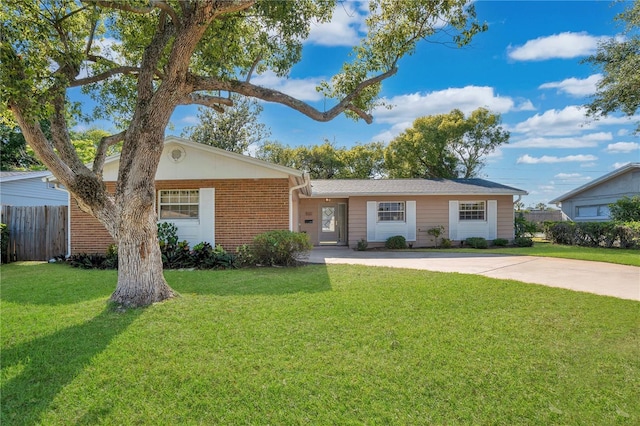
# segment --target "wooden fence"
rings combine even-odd
[[[23,260],[48,260],[59,255],[66,255],[67,251],[68,219],[68,206],[2,206],[0,222],[5,223],[9,231],[9,242],[7,252],[2,254],[2,262]]]

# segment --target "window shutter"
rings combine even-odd
[[[416,201],[406,201],[406,214],[407,234],[406,241],[416,241]]]
[[[215,188],[200,188],[199,193],[200,233],[200,241],[207,242],[214,246],[215,246]]]
[[[376,234],[377,212],[377,203],[374,201],[367,201],[367,214],[366,218],[367,224],[367,241],[375,241]]]
[[[489,240],[493,240],[497,238],[497,200],[488,200],[487,207],[487,215],[488,237]]]
[[[449,200],[449,239],[454,241],[458,240],[458,230],[459,210],[458,212],[459,205],[458,201],[454,200]]]

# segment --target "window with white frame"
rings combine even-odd
[[[378,202],[377,207],[377,222],[405,222],[405,202]]]
[[[576,206],[576,217],[581,218],[609,218],[610,214],[608,205],[598,205]]]
[[[476,220],[486,220],[486,205],[485,201],[459,201],[459,221]]]
[[[199,190],[161,190],[159,193],[159,219],[199,219]]]

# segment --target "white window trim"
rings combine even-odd
[[[157,215],[158,219],[162,221],[187,220],[199,220],[201,215],[200,208],[200,189],[194,188],[190,189],[166,189],[158,190],[157,205]],[[198,208],[198,217],[171,218],[162,218],[161,215],[162,205],[196,205]],[[170,191],[198,191],[198,196],[195,202],[183,203],[162,203],[162,193]]]
[[[406,201],[381,201],[376,203],[376,223],[406,223],[407,217],[407,208]],[[381,220],[379,213],[384,212],[394,213],[392,212],[402,213],[403,219],[391,220]],[[404,210],[380,210],[380,204],[393,204],[402,204]]]
[[[465,200],[463,201],[458,201],[458,220],[462,222],[487,222],[487,204],[486,200]],[[483,210],[483,219],[469,219],[460,217],[462,212],[463,212],[462,207],[463,204],[478,204],[482,203],[483,207],[482,212]],[[482,211],[480,210],[463,210],[466,211]]]

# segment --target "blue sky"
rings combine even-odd
[[[529,191],[523,201],[527,206],[550,200],[631,161],[640,161],[640,138],[632,133],[637,120],[614,116],[595,121],[586,118],[582,107],[593,93],[599,77],[598,70],[580,61],[594,52],[598,42],[604,38],[619,35],[622,29],[612,18],[624,8],[625,3],[612,4],[608,1],[569,2],[549,1],[476,1],[478,19],[488,23],[489,30],[475,38],[470,46],[459,49],[432,43],[421,43],[414,55],[401,60],[397,74],[383,83],[382,96],[395,108],[374,110],[374,123],[369,125],[340,117],[329,123],[317,123],[297,112],[278,105],[265,104],[261,119],[272,131],[271,139],[291,146],[320,144],[327,138],[340,147],[375,141],[388,142],[421,116],[444,113],[457,108],[467,113],[481,106],[501,114],[504,127],[511,132],[511,141],[488,158],[480,177]],[[295,66],[287,80],[268,75],[254,76],[253,83],[275,88],[304,100],[321,109],[326,103],[315,90],[316,84],[337,72],[353,46],[363,34],[366,3],[346,2],[337,8],[331,23],[314,27],[303,51],[303,60]],[[172,118],[172,127],[166,133],[179,135],[184,127],[195,124],[197,107],[179,107]],[[327,109],[333,105],[326,101]]]

